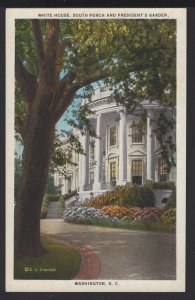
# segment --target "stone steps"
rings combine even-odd
[[[46,219],[61,219],[62,216],[59,211],[59,202],[50,202],[48,207],[48,211]]]

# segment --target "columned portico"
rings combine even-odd
[[[121,110],[120,113],[119,133],[119,178],[117,182],[117,185],[125,185],[127,181],[127,137],[126,126],[127,128],[126,121],[126,114],[124,110]]]
[[[153,124],[154,112],[151,110],[148,111],[147,120],[147,180],[155,181],[154,170],[154,141]]]
[[[171,111],[160,106],[156,101],[152,102],[144,100],[141,106],[136,108],[134,114],[127,113],[124,107],[116,105],[115,100],[108,98],[110,91],[104,93],[96,91],[91,102],[88,103],[89,107],[95,114],[90,119],[90,124],[96,132],[97,138],[93,139],[86,130],[88,128],[83,128],[85,134],[75,130],[74,134],[78,137],[81,144],[86,155],[81,154],[73,156],[77,165],[78,162],[78,180],[76,175],[77,169],[71,164],[68,169],[69,173],[72,174],[71,183],[71,190],[78,189],[81,200],[90,199],[92,192],[94,197],[104,192],[112,189],[117,185],[124,185],[127,183],[139,185],[144,184],[146,180],[158,181],[160,172],[164,172],[163,165],[160,169],[159,158],[160,149],[158,143],[155,144],[155,123],[158,119],[161,111],[166,114],[167,118],[172,118]],[[143,133],[138,123],[142,117],[143,112],[147,112],[147,133]],[[61,188],[64,194],[69,193],[69,186],[65,183],[63,188]],[[68,136],[66,141],[64,141],[64,149],[68,144]],[[59,181],[57,176],[55,180],[57,185]],[[175,176],[172,169],[170,176]],[[168,177],[172,179],[176,177]]]
[[[96,134],[97,136],[95,144],[95,162],[96,160],[95,176],[94,180],[93,189],[96,190],[101,189],[101,176],[102,164],[101,147],[101,126],[102,116],[101,114],[97,114]]]

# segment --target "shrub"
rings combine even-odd
[[[61,215],[62,216],[65,209],[64,197],[62,196],[60,196],[59,203],[59,212]]]
[[[164,224],[176,224],[176,209],[174,208],[170,209],[169,209],[166,211],[165,212],[162,216],[162,220]]]
[[[131,187],[127,186],[117,186],[115,190],[108,192],[94,198],[94,200],[89,201],[83,205],[98,208],[102,208],[103,206],[110,205],[116,205],[130,207],[151,207],[155,205],[155,199],[153,193],[151,189],[145,187],[135,186]]]
[[[69,193],[64,195],[63,197],[64,201],[65,201],[74,196],[76,196],[77,192],[77,190],[75,190]]]
[[[147,207],[153,207],[155,204],[155,199],[152,190],[146,187],[133,186],[127,190],[126,194],[122,195],[121,196],[121,201],[122,205],[126,206],[135,207],[142,207],[140,208]]]
[[[51,201],[59,201],[59,200],[61,196],[60,194],[49,194],[48,192],[47,196],[50,202]]]
[[[153,182],[148,180],[144,185],[144,187],[147,187],[151,189],[167,189],[174,190],[175,188],[175,182],[170,182],[172,181],[166,182]]]

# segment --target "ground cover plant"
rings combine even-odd
[[[42,242],[44,246],[47,251],[48,252],[40,257],[30,257],[30,256],[15,260],[15,270],[14,275],[15,279],[47,279],[62,280],[73,279],[79,271],[81,262],[81,258],[79,252],[73,248],[65,245],[53,240],[43,237]]]

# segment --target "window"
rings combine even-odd
[[[142,160],[133,160],[132,163],[132,183],[135,184],[141,185],[142,183]]]
[[[168,170],[166,161],[163,159],[159,159],[159,180],[160,182],[167,181],[168,179]]]
[[[110,146],[113,146],[117,144],[117,129],[115,125],[114,127],[110,128]]]
[[[110,162],[110,181],[116,181],[116,162],[112,162],[111,164]]]
[[[138,125],[133,124],[132,129],[132,143],[142,143],[142,133]]]
[[[90,184],[93,184],[94,182],[94,172],[90,172]]]

